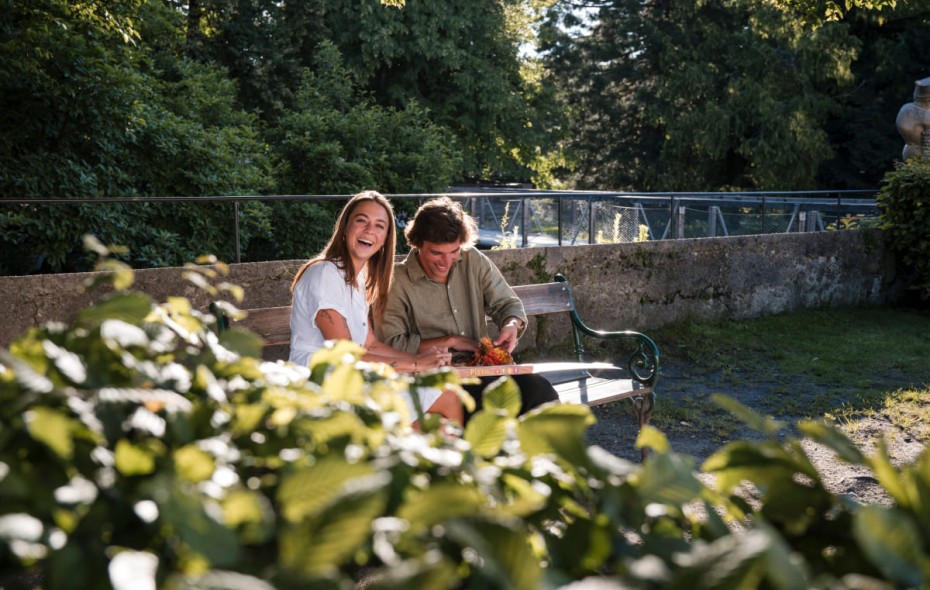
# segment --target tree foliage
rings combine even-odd
[[[450,130],[434,122],[427,111],[412,101],[396,107],[378,105],[344,66],[339,52],[309,44],[323,36],[312,33],[319,4],[206,2],[181,5],[152,0],[123,4],[114,17],[103,4],[89,3],[83,10],[68,2],[47,0],[26,5],[19,3],[3,13],[0,49],[0,120],[0,193],[7,198],[46,198],[147,197],[288,194],[346,194],[373,187],[388,193],[441,190],[461,173],[461,144]],[[82,234],[92,230],[105,243],[133,244],[128,260],[136,267],[178,265],[207,252],[232,260],[232,204],[172,203],[54,206],[31,205],[0,208],[1,273],[88,271],[91,263],[80,248]],[[331,218],[331,207],[299,212],[286,206],[250,202],[243,205],[240,242],[247,259],[278,256],[306,257],[326,238],[296,224]]]
[[[576,125],[571,147],[576,151],[580,186],[638,190],[802,189],[812,186],[820,163],[832,153],[822,124],[837,107],[835,94],[853,83],[850,67],[859,44],[844,24],[829,23],[814,29],[771,4],[734,0],[718,2],[646,2],[615,0],[600,7],[589,34],[573,40],[563,31],[579,23],[569,16],[554,14],[544,37],[552,68],[557,72]]]
[[[606,0],[585,12],[576,4],[549,0],[394,0],[279,2],[272,0],[129,0],[0,2],[0,199],[203,196],[314,193],[348,194],[362,188],[405,193],[439,190],[456,181],[535,181],[539,187],[652,190],[864,188],[875,185],[901,147],[892,124],[895,110],[910,97],[912,80],[927,77],[930,8],[925,0],[899,5],[893,0],[801,1],[699,0]],[[104,242],[134,244],[127,260],[137,267],[180,263],[208,251],[231,260],[230,207],[171,203],[143,204],[8,207],[0,203],[0,273],[82,271],[92,264],[79,247],[83,233],[93,230]],[[325,239],[296,225],[300,219],[328,229],[332,207],[251,203],[244,206],[241,245],[247,261],[276,256],[307,256]],[[537,54],[535,20],[545,10],[551,16],[539,29]]]
[[[855,85],[836,97],[840,108],[831,114],[824,128],[830,139],[834,156],[822,164],[817,180],[818,186],[856,189],[877,187],[894,160],[900,157],[904,142],[893,126],[900,107],[912,100],[915,81],[930,75],[927,65],[930,61],[930,3],[922,1],[901,4],[892,12],[857,12],[846,19],[850,33],[861,43],[857,58],[852,64],[852,73],[855,79]]]
[[[454,131],[468,156],[465,172],[475,178],[497,177],[522,179],[528,177],[527,167],[537,156],[537,148],[553,142],[545,137],[558,130],[542,124],[553,115],[554,103],[547,104],[537,85],[529,84],[521,74],[520,39],[510,25],[524,3],[517,0],[494,2],[472,2],[409,0],[401,10],[382,10],[374,0],[363,2],[330,2],[325,17],[329,35],[346,56],[350,67],[381,104],[399,107],[412,99],[429,110],[436,122]]]
[[[877,202],[882,211],[886,238],[896,253],[907,286],[915,291],[925,303],[930,297],[930,161],[925,157],[918,157],[899,164],[886,175],[884,184],[877,198]]]
[[[410,430],[399,393],[419,387],[458,387],[454,372],[440,372],[405,378],[384,365],[357,362],[358,346],[343,341],[314,355],[309,368],[259,361],[260,338],[245,331],[213,332],[215,319],[177,296],[160,303],[131,290],[132,271],[106,257],[96,278],[113,289],[69,325],[51,324],[31,330],[0,355],[0,586],[40,585],[48,590],[114,588],[348,588],[363,576],[367,588],[576,588],[924,588],[930,574],[930,450],[908,465],[893,467],[882,446],[869,458],[831,426],[811,421],[797,425],[803,434],[873,475],[889,494],[892,505],[863,505],[828,491],[798,438],[770,419],[757,416],[730,399],[719,402],[759,431],[759,441],[732,441],[700,467],[710,486],[696,476],[693,459],[673,453],[661,432],[646,426],[637,443],[653,450],[643,465],[632,464],[584,442],[593,417],[585,406],[552,403],[518,418],[513,381],[497,381],[460,437],[449,436],[435,419],[421,416],[422,432]],[[224,265],[190,266],[189,279],[219,298],[234,300],[242,291],[223,282]]]

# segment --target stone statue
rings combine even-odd
[[[902,158],[906,159],[919,155],[930,157],[930,77],[915,81],[915,88],[912,102],[901,107],[896,119],[896,127],[905,141]]]

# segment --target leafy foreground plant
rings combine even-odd
[[[695,477],[693,459],[672,453],[660,432],[647,428],[638,441],[654,451],[638,466],[583,443],[593,418],[585,406],[552,405],[517,418],[519,397],[511,380],[497,382],[461,437],[447,436],[435,421],[425,420],[422,433],[408,428],[399,391],[424,386],[457,387],[457,377],[449,371],[411,379],[382,366],[358,362],[359,348],[344,342],[314,356],[310,369],[258,360],[261,344],[254,335],[234,330],[216,335],[213,317],[193,309],[184,298],[157,304],[145,295],[119,289],[83,312],[72,325],[51,324],[32,330],[0,356],[0,586],[36,584],[49,589],[350,588],[362,578],[368,588],[860,588],[925,587],[930,579],[930,454],[898,472],[882,454],[866,459],[832,427],[812,423],[800,425],[806,434],[835,449],[842,459],[870,466],[896,503],[895,507],[861,506],[827,492],[796,439],[779,444],[778,424],[754,415],[732,402],[722,402],[771,437],[762,443],[737,442],[721,449],[703,468],[716,476],[716,490],[705,486]],[[190,280],[211,290],[216,269],[192,266]],[[752,505],[734,492],[745,479],[753,482],[760,502]],[[132,277],[117,266],[112,280],[125,288]]]

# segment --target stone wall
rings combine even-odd
[[[684,320],[739,319],[814,307],[886,303],[892,297],[893,259],[886,251],[880,230],[866,230],[659,241],[628,244],[535,248],[487,252],[512,284],[546,282],[557,272],[569,277],[579,313],[593,327],[601,329],[633,329],[649,333],[649,329]],[[78,311],[106,293],[83,293],[80,288],[94,273],[52,275],[0,277],[0,346],[6,347],[30,327],[50,320],[71,321]],[[246,296],[241,308],[289,305],[289,283],[302,261],[231,264],[228,280],[245,288]],[[195,306],[205,309],[210,298],[183,278],[183,268],[137,270],[135,288],[161,300],[170,295],[186,296]],[[534,325],[520,348],[540,345]],[[543,330],[548,346],[554,332]]]

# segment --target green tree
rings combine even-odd
[[[567,25],[582,24],[556,12],[544,32],[544,48],[575,121],[570,146],[577,157],[577,183],[580,187],[645,190],[798,189],[812,187],[820,163],[832,154],[822,123],[836,106],[835,94],[852,83],[850,67],[858,45],[843,23],[828,23],[813,29],[792,15],[768,5],[740,0],[707,2],[615,0],[600,7],[589,33],[573,40],[565,38]]]
[[[887,9],[882,12],[856,12],[847,18],[851,33],[861,44],[857,59],[851,66],[856,81],[853,87],[837,96],[841,108],[830,116],[824,128],[829,135],[834,157],[824,162],[818,174],[818,185],[831,188],[877,188],[894,160],[900,158],[904,142],[895,129],[895,120],[900,107],[912,100],[915,81],[930,75],[930,3],[922,0],[900,5],[893,10]]]
[[[560,128],[557,109],[545,87],[545,79],[531,77],[525,68],[532,64],[519,54],[529,21],[523,17],[530,4],[521,0],[408,0],[402,8],[382,8],[376,0],[356,1],[341,0],[327,3],[325,18],[328,35],[344,54],[349,68],[380,105],[402,109],[411,100],[427,109],[433,122],[453,130],[465,155],[465,174],[474,179],[528,179],[541,161],[553,153]]]
[[[333,44],[325,43],[317,51],[315,70],[305,70],[304,80],[297,93],[294,109],[286,111],[270,134],[270,142],[274,149],[279,191],[288,194],[310,194],[341,195],[372,188],[388,193],[434,192],[444,189],[460,173],[461,159],[457,144],[449,131],[430,122],[426,111],[412,104],[403,109],[379,106],[357,87],[343,65],[341,56]],[[321,249],[328,237],[328,232],[307,232],[307,227],[330,228],[335,219],[335,213],[343,202],[280,202],[272,205],[275,255],[280,258],[303,258]]]
[[[178,41],[177,13],[158,2],[120,4],[119,18],[109,16],[106,2],[86,5],[48,0],[36,3],[18,3],[3,12],[0,75],[0,192],[7,198],[75,198],[239,194],[254,194],[271,186],[266,150],[257,133],[254,118],[235,106],[235,87],[220,69],[181,58],[171,51]],[[179,265],[205,252],[232,258],[230,207],[166,204],[108,206],[6,207],[0,210],[2,254],[0,270],[7,273],[90,269],[90,262],[81,249],[81,236],[91,230],[107,243],[139,244],[130,256],[135,266]],[[244,239],[267,228],[257,204],[253,223],[245,225]]]

